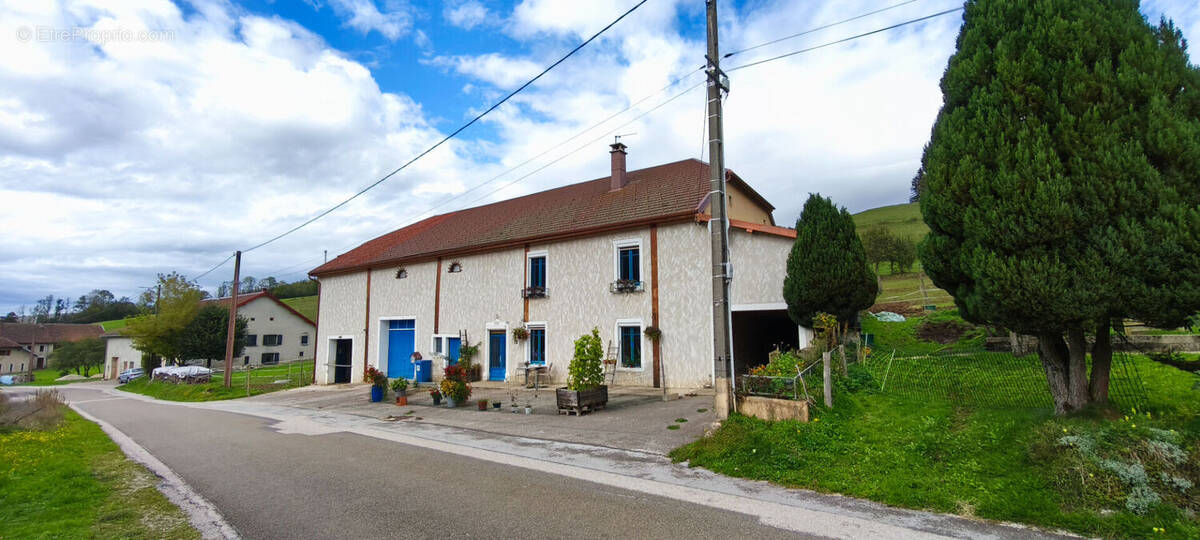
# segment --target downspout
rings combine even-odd
[[[434,329],[434,334],[438,334],[440,326],[440,290],[442,262],[442,258],[438,256],[435,278],[435,284]]]
[[[319,328],[320,320],[320,310],[322,283],[318,278],[318,287],[317,314],[316,321],[314,321],[313,355],[313,367],[314,365],[311,384],[316,384],[317,356],[318,356],[319,348],[318,344],[320,340]],[[325,362],[328,366],[328,357]]]
[[[653,223],[650,227],[651,275],[652,282],[651,286],[652,316],[651,325],[657,329],[659,325],[659,289],[657,225]],[[653,355],[653,387],[657,388],[661,387],[665,389],[665,385],[662,380],[660,335],[660,339],[654,339],[652,347]]]
[[[524,244],[524,257],[522,261],[523,271],[523,280],[521,285],[522,291],[529,282],[529,262],[528,258],[529,248],[529,244]],[[522,294],[523,302],[523,322],[529,321],[529,300],[527,294]]]
[[[364,370],[363,374],[364,380],[368,367],[369,336],[370,322],[370,303],[371,281],[371,269],[369,266],[367,269],[366,296],[366,300],[364,328],[364,348],[363,352],[364,364]]]

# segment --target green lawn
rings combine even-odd
[[[21,430],[0,431],[0,538],[199,538],[199,534],[189,524],[185,515],[156,489],[157,478],[143,467],[129,460],[98,426],[82,418],[73,411],[66,410],[63,423],[47,431]]]
[[[1099,537],[1200,538],[1200,405],[1200,377],[1141,357],[1130,357],[1148,391],[1143,410],[1097,410],[1058,419],[1046,408],[991,408],[964,406],[961,400],[952,401],[931,372],[924,394],[879,392],[879,370],[851,366],[853,377],[835,379],[835,409],[815,406],[812,422],[767,422],[735,415],[712,435],[672,451],[671,458],[728,475],[774,482],[786,486],[849,495],[899,506],[1064,529]],[[943,346],[924,342],[913,337],[919,318],[896,324],[868,321],[865,326],[876,334],[876,350],[896,349],[912,354],[932,352]],[[1134,489],[1120,475],[1139,476],[1162,502],[1137,513],[1130,509]],[[1092,454],[1063,441],[1086,441]],[[1195,485],[1181,490],[1170,478],[1178,478]],[[953,312],[938,312],[933,317],[949,320]]]
[[[127,325],[129,319],[116,319],[118,320],[113,320],[96,323],[100,325],[105,332],[109,332],[123,328]]]
[[[119,389],[160,399],[174,401],[208,401],[233,399],[304,386],[310,384],[313,374],[312,360],[255,369],[250,371],[250,388],[247,389],[247,371],[241,370],[234,371],[231,378],[232,386],[226,389],[223,384],[223,373],[215,370],[212,382],[201,384],[176,384],[158,381],[152,381],[147,377],[140,378],[118,387]],[[286,381],[278,385],[275,381]]]
[[[291,298],[281,300],[282,302],[291,307],[311,320],[315,322],[317,319],[317,295]]]
[[[918,203],[907,203],[870,209],[853,215],[856,230],[860,233],[871,227],[882,226],[886,228],[895,236],[908,238],[919,241],[929,230],[921,215]]]
[[[49,386],[67,384],[77,382],[87,382],[85,381],[56,381],[60,377],[59,370],[48,368],[34,371],[34,381],[21,384],[27,386]],[[91,375],[101,372],[99,370],[92,370]]]

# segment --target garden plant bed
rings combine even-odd
[[[559,414],[569,414],[573,412],[580,417],[584,411],[589,412],[605,408],[608,400],[608,386],[602,386],[598,388],[576,391],[565,388],[556,389],[557,407]]]

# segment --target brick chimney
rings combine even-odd
[[[611,190],[618,190],[626,186],[628,182],[626,170],[626,145],[617,142],[611,145],[611,182],[610,186]]]

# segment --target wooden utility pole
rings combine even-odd
[[[732,276],[729,261],[724,157],[723,153],[722,92],[728,92],[727,78],[719,66],[717,7],[716,0],[707,0],[707,104],[710,164],[710,183],[709,202],[711,217],[709,222],[711,243],[713,313],[714,387],[715,394],[714,409],[719,420],[727,417],[733,404],[732,388],[731,327],[731,317],[729,301],[729,284]]]
[[[239,288],[240,274],[240,265],[241,251],[235,251],[235,268],[230,300],[229,317],[227,329],[227,338],[225,355],[224,378],[224,387],[230,388],[232,379],[232,368],[235,334],[237,315],[237,304]]]

